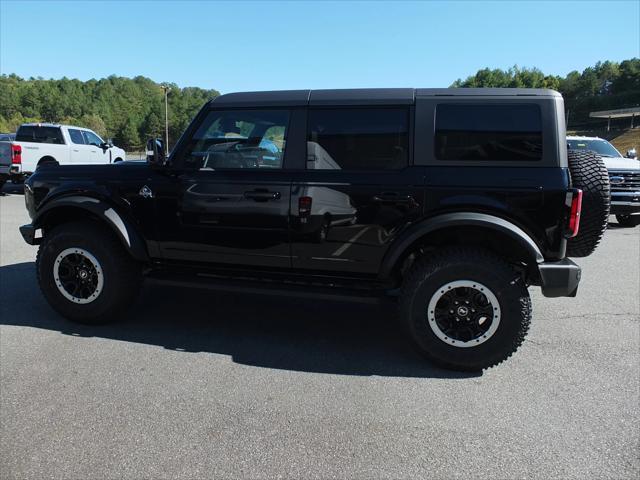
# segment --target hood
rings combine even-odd
[[[636,159],[631,159],[622,157],[616,158],[607,157],[603,157],[603,160],[607,169],[612,170],[640,170],[640,161]]]

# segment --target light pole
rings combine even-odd
[[[168,124],[168,92],[172,89],[166,85],[160,85],[164,92],[165,106],[165,146],[166,154],[168,157],[169,151],[169,147]]]

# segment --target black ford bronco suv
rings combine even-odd
[[[609,206],[608,170],[597,155],[587,151],[567,152],[563,99],[556,91],[522,89],[375,89],[260,92],[225,94],[204,105],[166,159],[161,141],[150,141],[147,162],[126,162],[102,166],[44,166],[25,182],[25,202],[33,222],[19,229],[28,244],[40,244],[36,265],[41,291],[54,309],[71,320],[93,324],[114,320],[135,299],[143,277],[188,285],[246,288],[250,290],[397,297],[400,319],[416,347],[432,361],[449,368],[469,370],[488,368],[508,358],[523,341],[531,320],[530,286],[539,286],[546,297],[576,296],[581,269],[568,258],[592,254],[606,228]]]

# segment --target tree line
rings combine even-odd
[[[139,75],[133,79],[115,76],[96,80],[24,78],[12,75],[0,75],[0,132],[14,132],[22,122],[57,122],[83,126],[92,129],[105,138],[112,138],[116,144],[130,151],[143,149],[146,138],[164,136],[164,93],[161,85],[169,86],[169,143],[173,145],[202,105],[219,95],[218,91],[193,87],[181,88],[174,84],[160,84]],[[465,79],[456,80],[451,87],[510,87],[551,88],[563,93],[570,125],[594,125],[603,120],[589,119],[589,111],[636,106],[640,104],[640,59],[634,58],[620,62],[604,61],[578,72],[574,71],[565,76],[546,75],[537,68],[482,69]]]
[[[631,107],[640,105],[640,59],[634,58],[619,62],[605,61],[586,68],[582,72],[574,71],[565,76],[546,75],[538,68],[520,68],[516,66],[506,70],[484,68],[464,80],[458,79],[450,87],[507,87],[550,88],[558,91],[563,95],[569,126],[580,127],[596,126],[602,123],[602,119],[589,118],[589,112]],[[628,118],[615,121],[624,126],[628,126]]]
[[[192,87],[180,88],[176,84],[159,84],[147,78],[139,76],[132,79],[114,76],[98,80],[82,81],[68,78],[46,80],[41,78],[23,79],[14,74],[0,76],[0,132],[14,132],[22,122],[55,122],[81,126],[92,129],[104,138],[113,138],[114,143],[129,151],[142,149],[147,139],[151,137],[164,137],[165,119],[163,85],[170,87],[168,98],[169,120],[169,141],[172,146],[204,103],[219,95],[218,91]]]

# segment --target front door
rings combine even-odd
[[[230,266],[255,266],[290,268],[289,224],[291,179],[284,164],[290,112],[286,110],[266,109],[262,110],[211,110],[202,120],[184,146],[172,159],[177,168],[175,179],[157,185],[156,200],[159,216],[159,243],[163,257],[167,260],[181,262],[205,262]]]
[[[92,146],[86,144],[85,136],[83,135],[83,131],[79,129],[69,128],[68,131],[71,142],[70,147],[70,162],[74,164],[84,164],[89,163],[89,159],[91,158],[91,150],[96,149]]]
[[[110,157],[111,153],[109,149],[102,148],[103,140],[90,130],[83,130],[83,134],[85,138],[88,156],[85,163],[96,164],[102,164],[111,163]]]

